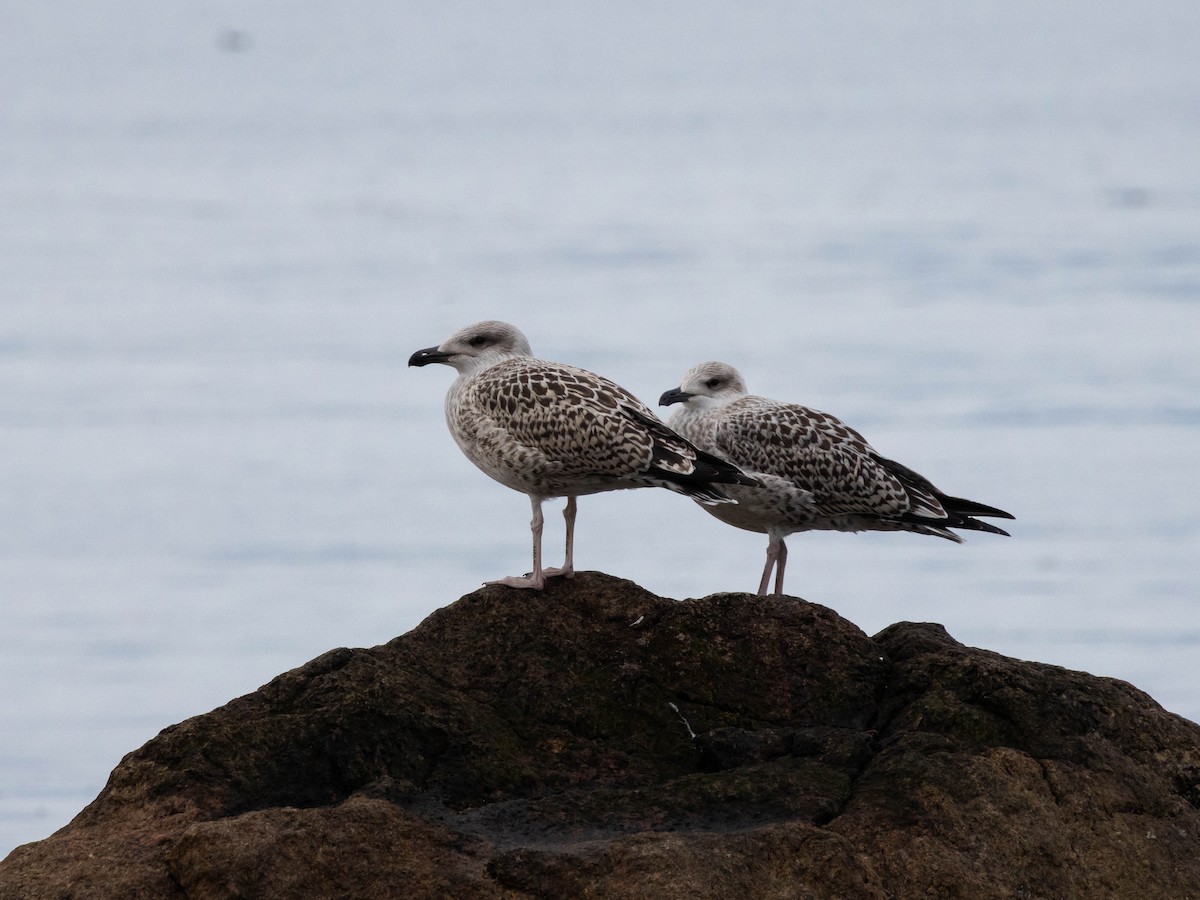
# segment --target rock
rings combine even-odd
[[[486,587],[433,614],[411,632],[375,649],[334,650],[211,713],[172,726],[122,761],[97,799],[54,836],[14,850],[0,865],[0,898],[31,898],[440,897],[783,898],[1200,897],[1200,727],[1166,712],[1129,684],[963,647],[936,625],[895,624],[872,639],[828,609],[795,599],[726,594],[680,602],[655,597],[634,584],[597,573],[582,573],[538,593]]]

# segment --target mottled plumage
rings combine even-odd
[[[415,352],[408,362],[412,367],[444,362],[460,373],[446,395],[446,417],[452,436],[467,457],[493,479],[530,497],[533,510],[533,571],[527,576],[501,579],[508,586],[540,588],[549,575],[569,575],[573,570],[573,530],[577,496],[605,491],[643,487],[664,487],[691,497],[703,504],[733,504],[732,500],[713,484],[755,484],[730,463],[698,449],[665,426],[647,406],[617,384],[583,369],[534,358],[525,336],[511,324],[488,320],[460,330],[439,346]],[[541,568],[542,501],[554,497],[566,497],[566,561],[560,569]]]
[[[767,559],[758,593],[766,593],[773,567],[776,571],[775,592],[781,594],[787,553],[784,537],[794,532],[809,530],[883,530],[908,531],[962,541],[950,528],[1008,534],[974,516],[1014,518],[1003,510],[944,494],[923,476],[877,453],[860,434],[832,415],[795,404],[785,404],[748,394],[739,372],[725,363],[708,362],[687,371],[679,388],[663,393],[661,405],[682,404],[669,420],[671,427],[698,446],[740,467],[760,483],[755,487],[731,486],[727,492],[739,503],[708,511],[733,526],[769,535]]]

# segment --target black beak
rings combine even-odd
[[[667,391],[662,394],[659,400],[659,406],[668,406],[680,402],[685,402],[695,395],[685,392],[680,388],[676,388]]]
[[[443,363],[455,354],[440,351],[438,347],[431,347],[416,351],[408,360],[408,366],[413,367],[419,367],[434,363]]]

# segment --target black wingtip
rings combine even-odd
[[[964,516],[982,516],[1015,520],[1015,515],[995,507],[962,498],[943,496],[937,497],[948,512]]]
[[[743,472],[738,467],[715,455],[700,449],[651,414],[632,406],[625,406],[624,412],[657,437],[649,473],[669,484],[670,488],[706,504],[736,503],[713,485],[734,484],[756,487],[761,486],[757,480]],[[677,465],[688,453],[692,456],[691,472],[684,473],[677,470]]]
[[[975,519],[968,516],[963,517],[950,523],[949,527],[965,530],[977,531],[1004,536],[1011,536],[1007,531],[992,524]]]
[[[734,484],[755,487],[761,487],[760,482],[731,463],[705,451],[695,448],[696,458],[696,475],[708,481],[720,484]]]
[[[703,451],[697,449],[692,471],[686,474],[660,467],[652,467],[653,475],[669,483],[672,488],[706,505],[737,502],[722,491],[717,485],[740,485],[759,488],[761,483],[731,464]]]

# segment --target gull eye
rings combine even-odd
[[[489,338],[485,335],[478,335],[471,338],[468,343],[473,347],[481,347],[489,343]]]
[[[716,388],[720,386],[721,380],[716,377],[712,377],[705,381],[705,387],[711,390]]]

